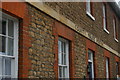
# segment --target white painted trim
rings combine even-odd
[[[114,38],[115,41],[118,42],[119,42],[118,39]]]
[[[109,34],[109,32],[104,26],[104,31]]]
[[[8,37],[9,38],[14,39],[14,38],[6,35],[0,34],[0,36]]]
[[[102,9],[103,13],[103,28],[105,32],[109,34],[109,31],[107,29],[106,16],[106,7],[103,3]]]
[[[69,42],[67,40],[66,49],[67,53],[66,51],[67,55],[66,56],[68,57],[66,61],[67,63],[68,68],[67,69],[67,78],[69,78],[69,69],[70,71],[69,66]]]
[[[94,22],[95,20],[95,19],[91,14],[91,12],[90,14],[87,10],[86,13]]]
[[[18,45],[19,47],[18,43],[18,39],[19,31],[19,27],[18,20],[16,20],[14,26],[15,24],[14,29],[14,41],[15,39],[14,44],[14,53],[16,54],[14,54],[16,58],[15,59],[15,73],[14,78],[18,78]]]
[[[8,57],[8,58],[13,58],[14,60],[15,56],[2,55],[0,54],[0,57]],[[1,52],[0,52],[1,53]]]
[[[88,59],[88,62],[92,62],[93,61]]]
[[[117,42],[119,42],[117,38],[116,37],[116,24],[115,19],[113,19],[113,23],[114,35],[114,40]]]

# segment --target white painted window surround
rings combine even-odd
[[[0,16],[0,80],[3,78],[17,78],[18,76],[18,20],[4,13],[0,12],[0,14],[3,14],[1,15]]]
[[[116,22],[114,18],[113,20],[113,24],[114,36],[114,40],[117,42],[119,42],[117,38],[116,37]]]
[[[90,1],[92,0],[87,0],[86,3],[86,13],[92,20],[96,20],[95,19],[93,16],[91,10],[92,12],[91,8],[91,4]]]
[[[58,70],[59,72],[58,73],[59,79],[64,78],[70,79],[69,78],[69,41],[59,37],[58,44],[58,66],[59,66]]]
[[[109,31],[107,29],[106,16],[106,7],[104,3],[103,6],[103,28],[105,32],[109,34]]]

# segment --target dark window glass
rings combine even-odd
[[[0,25],[1,25],[3,26],[0,26],[0,34],[6,35],[6,21],[2,20],[2,24],[1,23],[0,21]]]

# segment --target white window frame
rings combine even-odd
[[[118,77],[119,73],[119,62],[116,61],[116,77]]]
[[[67,78],[68,80],[69,76],[69,41],[60,37],[59,36],[58,43],[58,76],[60,79],[65,78]],[[59,67],[63,67],[67,67],[65,75],[65,77],[63,77],[63,73],[61,74],[62,76],[61,78],[59,72]],[[60,42],[61,43],[64,42],[65,44],[66,49],[65,47],[66,51],[65,49],[66,53],[62,52],[63,51],[59,48],[64,46],[61,46]],[[61,60],[62,62],[62,54],[66,54],[66,64],[64,64],[66,65],[62,64]],[[63,57],[63,61],[64,63],[64,59]],[[62,68],[62,69],[63,69],[64,68]]]
[[[109,80],[109,58],[106,57],[106,76],[107,80]]]
[[[94,22],[95,20],[96,19],[92,16],[91,11],[92,11],[91,8],[91,2],[90,4],[91,0],[86,0],[86,13]]]
[[[13,37],[14,40],[13,45],[14,43],[13,47],[14,45],[13,50],[13,56],[5,55],[0,54],[0,58],[1,57],[11,58],[12,59],[11,62],[11,76],[9,77],[13,78],[17,78],[18,76],[18,20],[15,18],[0,11],[0,14],[3,14],[1,15],[0,16],[0,20],[5,19],[7,21],[9,20],[7,19],[15,21],[14,22],[14,35],[13,33],[14,37],[14,39]],[[5,75],[0,75],[0,78],[5,77],[7,76]],[[5,36],[2,34],[0,34],[0,36]],[[6,26],[8,26],[7,24]],[[2,53],[1,51],[0,53]],[[7,43],[6,42],[6,44],[7,44]],[[6,47],[7,49],[7,46]]]
[[[107,29],[107,25],[106,21],[107,23],[106,19],[107,15],[106,17],[106,7],[104,3],[103,5],[103,9],[102,7],[103,13],[103,28],[105,32],[109,34],[109,31]]]
[[[91,59],[88,58],[88,62],[91,62],[92,64],[92,78],[94,79],[95,74],[94,73],[94,55],[93,51],[89,50],[88,51],[88,55],[89,57],[89,54]]]
[[[117,20],[113,19],[113,24],[114,36],[114,40],[117,42],[119,42],[117,38],[116,37],[116,21]]]

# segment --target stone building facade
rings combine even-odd
[[[13,50],[17,45],[18,47],[16,54],[19,57],[15,58],[17,60],[14,66],[18,66],[15,69],[16,73],[13,73],[11,68],[11,75],[16,74],[16,76],[11,76],[17,78],[55,78],[53,79],[59,78],[60,74],[69,78],[115,78],[119,75],[120,75],[120,40],[120,33],[119,35],[120,27],[120,14],[116,14],[118,13],[110,6],[114,4],[112,4],[105,2],[92,2],[91,11],[92,9],[92,15],[87,14],[86,12],[86,8],[87,2],[35,2],[31,2],[27,1],[29,2],[2,2],[1,11],[3,15],[2,18],[2,24],[3,22],[4,17],[10,16],[18,20],[17,22],[18,26],[18,30],[16,34],[18,34],[17,41],[18,45],[15,44]],[[64,42],[68,41],[69,45],[67,48],[69,49],[67,58],[68,58],[66,63],[70,63],[65,67],[69,67],[68,70],[62,70],[68,72],[64,72],[60,73],[59,62],[60,58],[59,47],[59,41]],[[103,7],[103,5],[105,5],[106,13],[106,19],[107,31],[104,30]],[[91,60],[89,60],[89,53],[93,55]],[[115,20],[115,29],[114,26],[114,18]],[[5,35],[1,33],[0,37],[2,34],[3,36]],[[2,47],[3,47],[3,43],[2,46],[0,45]],[[63,40],[60,39],[62,38]]]

